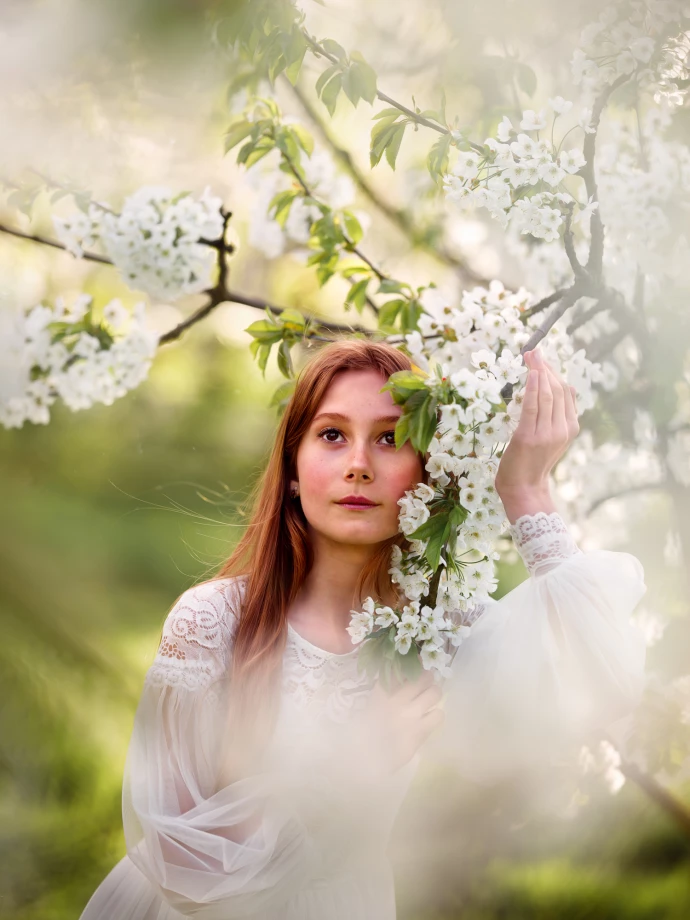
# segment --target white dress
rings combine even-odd
[[[281,709],[263,772],[219,789],[214,785],[227,695],[234,618],[245,586],[243,578],[227,578],[187,589],[168,615],[158,653],[146,677],[128,752],[123,789],[123,817],[127,854],[96,889],[80,920],[177,920],[184,916],[213,920],[395,920],[395,901],[391,871],[385,852],[393,821],[419,762],[419,753],[387,782],[374,788],[347,775],[328,755],[329,745],[365,701],[373,685],[357,668],[358,647],[341,656],[315,647],[289,625],[283,663]],[[560,740],[606,725],[633,710],[644,683],[645,644],[629,617],[645,590],[641,563],[631,554],[605,551],[580,552],[558,514],[541,513],[520,518],[510,530],[531,577],[506,595],[462,617],[475,620],[470,636],[458,648],[444,684],[446,720],[441,734],[442,748],[463,774],[484,783],[557,750]],[[262,810],[259,827],[239,835],[234,827],[255,812],[259,802]]]

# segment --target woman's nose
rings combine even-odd
[[[373,467],[370,452],[366,444],[354,445],[348,459],[346,474],[348,478],[358,475],[369,479],[373,478]]]

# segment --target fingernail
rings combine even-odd
[[[535,350],[534,352],[535,360],[538,365],[543,365],[543,359],[541,354],[539,351]]]

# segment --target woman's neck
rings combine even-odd
[[[346,546],[315,537],[312,541],[314,560],[311,569],[288,611],[288,619],[307,639],[314,639],[315,643],[333,649],[335,645],[342,646],[342,651],[348,651],[352,646],[346,630],[350,623],[353,606],[358,606],[355,592],[362,570],[377,551],[377,546]]]

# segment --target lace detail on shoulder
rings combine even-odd
[[[558,512],[538,512],[533,515],[523,515],[510,526],[509,531],[530,575],[543,573],[581,551],[570,534],[562,517]]]
[[[220,677],[226,670],[230,653],[234,615],[242,601],[246,581],[236,578],[226,578],[194,586],[183,593],[167,616],[157,654],[146,676],[146,683],[159,686],[166,685],[194,690],[208,686]]]

